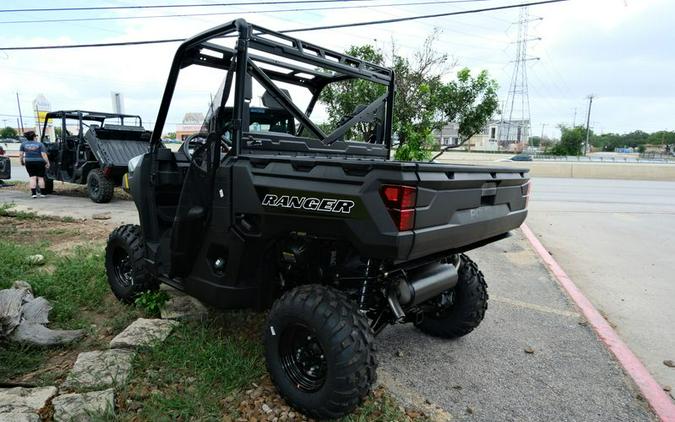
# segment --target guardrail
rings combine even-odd
[[[585,162],[600,163],[604,162],[613,163],[648,163],[671,164],[675,164],[675,157],[670,157],[664,156],[663,158],[659,157],[641,157],[603,156],[561,156],[541,154],[536,154],[532,156],[534,160],[549,161],[578,162]]]

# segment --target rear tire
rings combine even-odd
[[[146,291],[153,291],[159,289],[159,283],[150,275],[145,267],[144,257],[145,249],[141,228],[137,225],[124,225],[115,229],[109,236],[106,248],[105,266],[108,280],[112,291],[119,300],[125,303],[133,303],[137,296]]]
[[[87,176],[87,185],[88,195],[91,200],[96,203],[108,203],[112,199],[114,191],[114,183],[104,175],[101,169],[92,169]]]
[[[269,315],[265,332],[266,361],[268,370],[273,381],[280,393],[289,404],[304,414],[318,419],[339,418],[349,413],[360,404],[375,382],[377,364],[374,353],[374,335],[366,317],[359,311],[358,307],[341,292],[332,288],[316,285],[299,286],[288,292],[276,301]]]
[[[432,336],[450,339],[460,337],[468,334],[476,328],[482,321],[488,306],[488,299],[487,286],[484,276],[475,263],[467,256],[462,254],[460,259],[462,263],[459,269],[459,280],[453,291],[454,303],[447,309],[438,313],[429,313],[424,315],[424,319],[416,325],[420,330]]]

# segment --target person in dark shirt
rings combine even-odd
[[[23,134],[27,140],[21,144],[20,151],[20,156],[21,164],[25,166],[30,178],[30,186],[32,198],[37,198],[39,193],[39,197],[43,198],[46,196],[37,190],[37,186],[41,191],[45,186],[44,178],[45,176],[45,171],[49,166],[49,162],[44,144],[36,140],[36,135],[32,130]]]

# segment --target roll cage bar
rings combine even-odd
[[[151,139],[151,151],[160,147],[161,135],[176,86],[180,70],[191,65],[205,66],[234,72],[234,101],[232,117],[232,141],[235,154],[240,154],[242,135],[248,126],[250,94],[247,94],[247,77],[254,77],[270,95],[300,123],[297,135],[305,128],[328,146],[345,134],[350,127],[364,120],[367,115],[372,115],[379,106],[385,106],[383,142],[387,148],[391,149],[391,129],[394,94],[394,74],[392,70],[369,62],[328,49],[249,23],[243,19],[238,19],[198,34],[186,40],[178,47],[172,63]],[[309,117],[324,87],[332,82],[360,79],[387,86],[387,93],[350,117],[330,134],[324,133]],[[307,88],[312,96],[305,111],[300,110],[286,94],[274,81],[287,83]],[[250,49],[314,66],[314,70],[266,56],[253,54]],[[237,36],[234,50],[210,41],[218,38],[227,38]],[[223,104],[215,105],[223,108],[228,92],[223,94]]]
[[[48,112],[45,116],[45,121],[42,129],[41,140],[44,140],[49,120],[54,119],[72,119],[80,121],[80,133],[82,133],[81,123],[83,120],[96,121],[102,124],[106,119],[119,118],[122,125],[124,124],[124,119],[134,119],[138,121],[138,126],[142,126],[142,118],[138,115],[88,111],[78,110],[66,110],[60,111]],[[65,129],[65,125],[62,125],[62,129]]]

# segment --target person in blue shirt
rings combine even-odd
[[[36,135],[32,130],[23,134],[27,140],[20,145],[20,158],[21,164],[25,166],[30,178],[30,186],[32,198],[37,198],[39,193],[39,197],[43,198],[46,196],[36,190],[38,186],[41,191],[45,186],[44,178],[45,176],[45,170],[49,168],[49,162],[44,144],[36,140]]]

